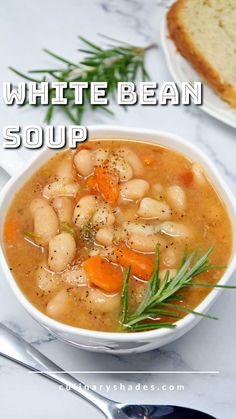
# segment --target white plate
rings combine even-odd
[[[177,84],[181,87],[181,83],[185,81],[191,82],[196,81],[202,81],[201,77],[192,67],[180,54],[176,49],[174,42],[170,39],[168,35],[167,20],[165,15],[163,23],[161,27],[161,40],[164,52],[170,72],[173,78]],[[204,82],[204,95],[203,99],[205,104],[198,107],[215,118],[231,126],[232,127],[236,128],[236,109],[231,108],[228,104],[224,101]]]

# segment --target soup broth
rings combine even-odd
[[[232,251],[232,233],[230,220],[225,206],[207,177],[202,167],[174,150],[149,143],[120,140],[92,140],[74,151],[68,150],[56,154],[39,169],[33,175],[14,197],[7,214],[4,233],[5,249],[10,269],[21,289],[33,305],[48,316],[66,324],[92,330],[115,332],[123,331],[120,321],[121,294],[127,267],[131,264],[131,274],[129,284],[129,310],[134,310],[141,301],[154,268],[156,244],[159,243],[160,263],[160,282],[168,269],[172,278],[181,261],[186,243],[190,251],[199,247],[203,253],[213,244],[214,250],[210,257],[211,264],[217,266],[227,266]],[[181,304],[185,307],[193,309],[204,299],[211,289],[206,287],[189,287],[180,291],[184,298]],[[198,276],[198,281],[216,283],[221,278],[223,270],[216,267]],[[161,317],[154,321],[174,322],[173,318]]]

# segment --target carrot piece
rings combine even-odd
[[[180,179],[185,186],[190,186],[192,184],[194,177],[192,170],[187,170],[180,175]]]
[[[97,181],[96,176],[92,175],[87,179],[86,184],[87,188],[89,189],[90,193],[95,194],[97,191]]]
[[[124,245],[120,245],[116,250],[116,254],[117,260],[122,266],[126,267],[131,266],[131,273],[136,276],[140,278],[145,280],[149,280],[153,274],[154,268],[154,260],[151,256],[139,253],[132,250]]]
[[[8,244],[15,245],[19,242],[19,226],[15,219],[11,218],[10,218],[5,222],[4,231],[4,237]]]
[[[88,277],[92,284],[105,291],[106,292],[111,293],[121,291],[123,284],[123,279],[121,269],[117,266],[116,266],[111,263],[106,259],[100,256],[93,256],[89,258],[84,262],[84,268]]]
[[[100,192],[103,197],[109,204],[114,205],[115,205],[118,200],[119,196],[119,178],[118,173],[114,170],[109,170],[109,168],[105,165],[101,166],[96,167],[95,172],[98,188]]]

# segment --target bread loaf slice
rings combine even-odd
[[[170,9],[167,16],[168,27],[170,36],[173,40],[178,50],[192,65],[199,73],[215,90],[219,95],[229,103],[232,107],[236,107],[236,0],[177,0]]]

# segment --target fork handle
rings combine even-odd
[[[0,355],[1,355],[33,371],[36,371],[45,377],[61,385],[70,387],[71,391],[84,399],[108,416],[111,406],[116,403],[102,396],[93,390],[86,390],[85,385],[64,371],[57,365],[26,341],[6,326],[0,323]]]

